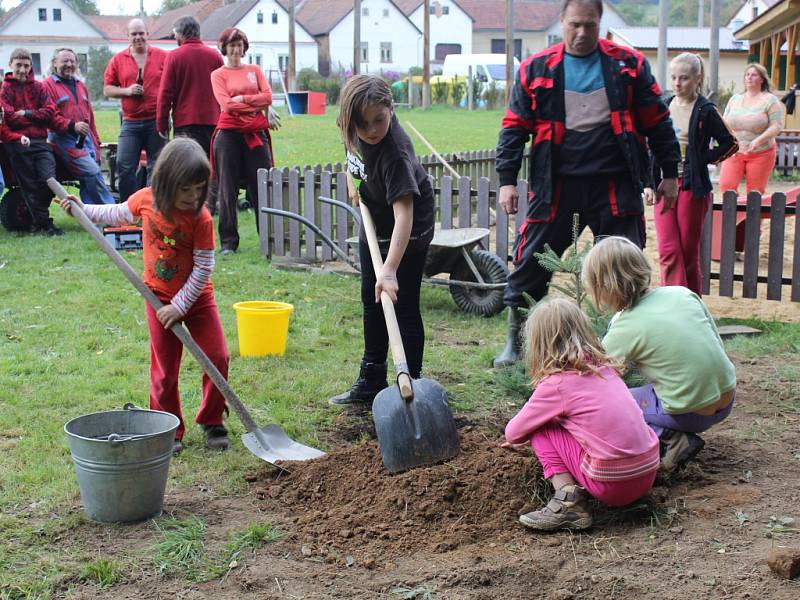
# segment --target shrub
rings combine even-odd
[[[436,104],[446,104],[449,92],[448,85],[446,82],[440,81],[431,85],[432,97],[432,102]]]
[[[311,68],[302,68],[296,77],[296,83],[298,90],[305,91],[311,89],[310,85],[313,80],[317,80],[321,78],[321,75],[315,70]]]
[[[453,80],[451,87],[452,98],[453,104],[457,107],[459,107],[464,99],[467,91],[467,80],[464,78],[459,78],[457,75]]]
[[[388,70],[383,72],[382,73],[382,77],[386,80],[391,84],[401,79],[401,73],[396,71]]]
[[[503,90],[497,86],[496,82],[492,81],[486,88],[482,95],[486,103],[486,108],[491,110],[497,108],[503,96]]]

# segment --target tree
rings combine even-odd
[[[104,74],[106,67],[113,56],[113,54],[107,45],[98,47],[90,46],[88,52],[88,70],[85,81],[91,97],[93,101],[98,101],[103,99],[103,86]]]
[[[157,14],[162,14],[169,11],[179,8],[183,7],[195,1],[196,0],[162,0],[162,3],[159,9]]]
[[[87,15],[99,15],[100,13],[95,0],[69,0],[72,5],[76,10],[82,14]]]

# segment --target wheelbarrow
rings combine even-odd
[[[504,308],[503,293],[509,272],[507,266],[500,257],[477,246],[481,241],[488,238],[490,231],[485,228],[462,228],[458,229],[437,229],[434,234],[425,265],[423,283],[448,287],[453,300],[460,309],[466,313],[489,317],[501,312]],[[360,264],[344,251],[314,223],[302,215],[269,207],[262,207],[261,212],[297,220],[310,229],[326,243],[337,256],[359,272]],[[361,217],[355,208],[344,202],[320,195],[319,200],[348,211],[360,227]],[[358,245],[358,237],[347,239],[348,245]],[[434,277],[441,274],[449,274],[449,278]]]

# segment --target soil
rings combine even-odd
[[[282,538],[238,559],[224,579],[198,584],[178,576],[161,577],[147,558],[126,572],[127,581],[104,590],[76,582],[65,582],[69,598],[283,599],[403,598],[466,599],[746,598],[795,599],[800,595],[800,581],[781,579],[766,564],[771,548],[800,547],[800,538],[793,524],[784,531],[774,525],[783,517],[800,518],[799,443],[800,391],[783,373],[800,368],[800,358],[792,357],[778,365],[770,361],[734,358],[740,383],[734,415],[704,435],[707,444],[695,463],[669,481],[660,481],[644,500],[623,510],[595,506],[595,526],[586,532],[537,534],[519,526],[516,515],[540,506],[551,494],[533,454],[500,449],[503,416],[491,422],[474,422],[458,416],[462,453],[453,461],[393,475],[383,470],[375,439],[358,442],[371,434],[369,415],[343,415],[336,428],[323,435],[334,450],[317,462],[286,464],[287,472],[265,467],[246,476],[249,492],[238,497],[220,497],[205,486],[178,489],[165,497],[165,512],[182,519],[194,515],[206,522],[206,549],[221,549],[229,531],[269,521],[285,533]],[[159,536],[152,522],[122,527],[110,527],[83,522],[62,541],[77,545],[89,556],[124,557],[137,548],[146,557]]]

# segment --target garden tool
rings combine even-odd
[[[385,318],[390,346],[397,376],[397,382],[377,394],[372,405],[373,419],[384,465],[392,473],[402,472],[418,466],[433,464],[451,459],[457,455],[460,449],[458,435],[445,390],[437,381],[425,378],[412,380],[406,360],[403,344],[392,300],[386,292],[382,292],[380,298]],[[369,210],[364,203],[358,201],[357,192],[351,177],[348,172],[348,189],[354,202],[359,205],[362,217],[362,225],[366,234],[374,270],[376,274],[380,273],[383,264],[373,221]]]
[[[272,424],[259,428],[239,398],[219,371],[195,341],[187,329],[180,322],[172,325],[171,330],[196,359],[226,400],[234,409],[247,431],[241,438],[244,444],[253,455],[269,463],[274,464],[279,461],[302,461],[324,456],[324,452],[299,443],[290,438],[278,425]],[[75,202],[71,202],[71,212],[81,225],[95,240],[130,282],[156,311],[164,305],[139,277],[132,268],[105,238],[80,207]],[[52,192],[62,199],[68,196],[66,190],[53,178],[49,178],[47,182]]]

